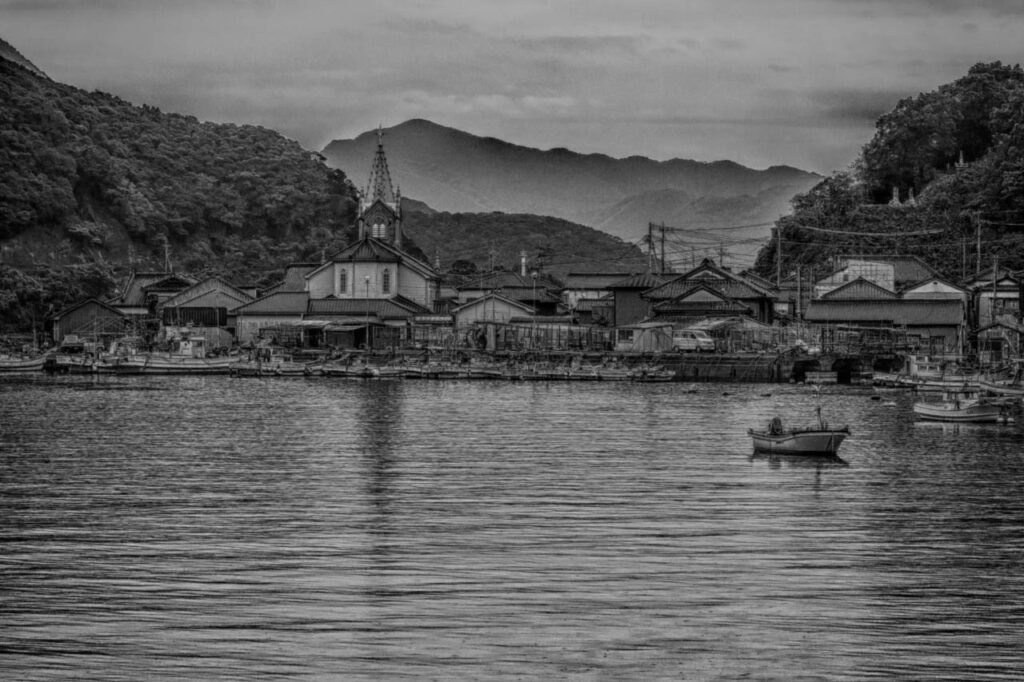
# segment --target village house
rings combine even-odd
[[[624,327],[638,324],[650,316],[650,305],[643,295],[647,291],[662,285],[666,280],[663,276],[647,272],[630,276],[608,285],[613,297],[613,304],[611,314],[611,327]]]
[[[236,316],[228,313],[240,306],[255,301],[254,291],[246,291],[227,282],[219,277],[209,277],[164,300],[160,305],[159,314],[164,330],[164,335],[168,337],[188,335],[204,337],[208,347],[224,347],[232,345],[236,330]]]
[[[709,258],[705,258],[698,266],[687,272],[673,277],[661,284],[643,292],[642,297],[649,303],[649,320],[667,320],[681,326],[707,319],[742,315],[765,324],[770,324],[774,321],[775,299],[774,292],[756,282],[718,266]]]
[[[966,280],[964,286],[971,294],[971,325],[978,330],[998,322],[1017,323],[1021,316],[1021,303],[1024,287],[1024,277],[1005,269],[991,267]]]
[[[71,305],[52,315],[49,319],[52,325],[52,339],[58,346],[68,338],[106,344],[125,335],[129,320],[128,316],[110,304],[94,298],[89,299]]]

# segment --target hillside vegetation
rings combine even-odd
[[[1014,270],[1024,269],[1024,74],[1020,67],[996,63],[975,65],[966,76],[931,92],[904,99],[877,121],[875,133],[851,168],[825,179],[793,200],[793,213],[778,220],[772,242],[759,253],[755,271],[774,279],[779,257],[777,235],[781,232],[781,274],[784,278],[799,266],[818,275],[825,275],[832,257],[853,254],[899,254],[920,256],[948,279],[956,281],[993,265]],[[899,202],[891,206],[894,190]]]

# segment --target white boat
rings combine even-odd
[[[979,382],[979,389],[996,395],[1024,397],[1024,361],[1018,360],[1016,366],[1010,373],[1006,374],[987,377]]]
[[[45,362],[45,357],[41,355],[40,356],[27,358],[25,357],[0,357],[0,373],[36,372],[42,370]]]
[[[831,428],[821,417],[820,405],[817,409],[818,424],[803,428],[785,428],[780,417],[773,418],[764,430],[748,429],[748,433],[752,438],[755,452],[779,454],[835,455],[844,439],[850,435],[849,427]]]
[[[975,393],[958,391],[946,393],[940,402],[922,401],[913,404],[913,411],[918,418],[933,421],[971,423],[1006,423],[1011,421],[1008,406],[1000,402],[993,401],[980,397]]]

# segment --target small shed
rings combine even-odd
[[[118,339],[125,335],[126,316],[116,308],[95,298],[91,298],[67,307],[51,316],[50,320],[53,326],[53,340],[58,344],[68,335],[74,336],[91,341],[105,343]]]
[[[622,352],[650,353],[671,351],[673,346],[672,336],[673,328],[672,324],[661,322],[647,322],[618,328],[616,335],[615,351]]]

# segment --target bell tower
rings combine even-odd
[[[391,243],[397,248],[402,249],[401,214],[401,197],[399,189],[393,189],[392,183],[383,144],[383,130],[379,125],[377,133],[378,144],[367,186],[360,194],[358,225],[360,239],[368,237]]]

